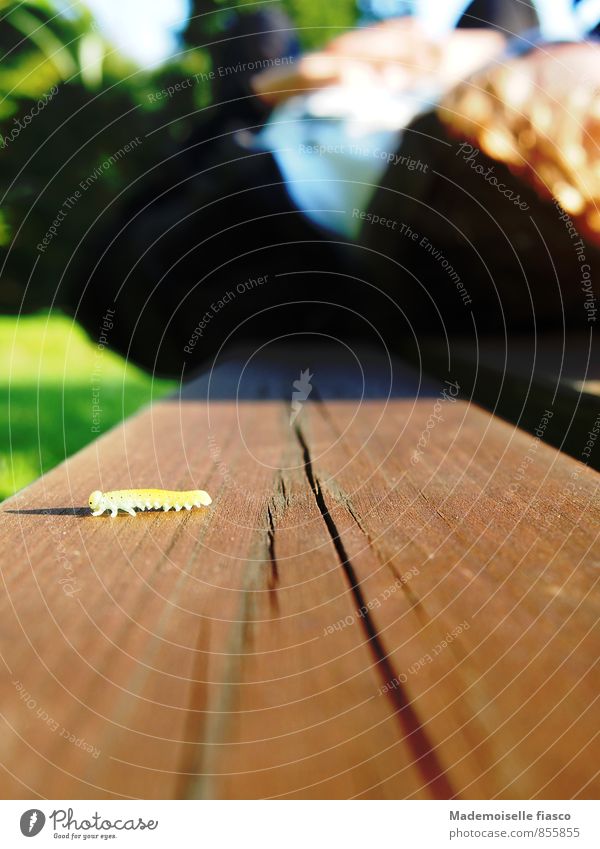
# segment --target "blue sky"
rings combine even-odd
[[[175,33],[185,25],[189,11],[189,0],[86,0],[86,4],[94,14],[111,41],[123,51],[145,66],[159,63],[175,50],[176,40]]]

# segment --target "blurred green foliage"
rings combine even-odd
[[[180,52],[159,68],[143,70],[112,48],[82,3],[71,6],[68,18],[49,0],[0,0],[0,47],[3,59],[0,75],[0,251],[8,249],[1,270],[0,313],[17,309],[35,258],[32,248],[44,238],[64,203],[103,162],[137,137],[142,140],[133,156],[123,156],[77,202],[76,215],[70,214],[60,223],[60,239],[55,238],[44,253],[28,295],[27,310],[70,301],[69,276],[76,273],[78,246],[84,237],[110,219],[118,220],[135,190],[137,178],[156,169],[177,145],[189,139],[211,102],[211,83],[203,80],[168,97],[156,98],[156,92],[211,69],[210,46],[235,13],[259,10],[263,5],[242,0],[195,0]],[[318,0],[282,0],[281,7],[289,11],[305,47],[314,47],[356,22],[356,0],[336,0],[336,4],[324,4]]]
[[[281,0],[278,4],[288,14],[296,29],[301,43],[304,49],[315,49],[324,45],[328,40],[355,25],[358,17],[358,0],[333,0],[327,3],[320,0]],[[188,40],[194,40],[206,35],[219,32],[235,13],[255,12],[259,9],[266,9],[276,4],[269,2],[262,4],[254,0],[192,0],[191,23],[188,29]]]
[[[145,174],[158,173],[178,145],[185,144],[212,101],[210,81],[180,89],[175,96],[156,97],[157,92],[211,68],[210,45],[237,12],[257,11],[262,5],[241,0],[195,0],[179,53],[159,68],[144,70],[112,48],[83,3],[70,4],[68,15],[60,13],[60,4],[45,0],[0,0],[0,314],[52,310],[75,303],[85,281],[78,274],[78,261],[91,234],[127,216],[128,204]],[[90,425],[90,370],[95,347],[76,324],[51,312],[50,316],[0,320],[0,497],[5,497],[94,438]],[[107,352],[102,375],[103,430],[172,385],[154,381]],[[356,22],[356,0],[337,0],[329,5],[318,0],[283,0],[281,5],[294,20],[303,47],[312,49]],[[62,213],[57,232],[41,252],[37,247]],[[135,154],[113,156],[136,138]],[[88,191],[80,186],[100,169],[102,174]],[[65,215],[67,199],[76,199]]]
[[[0,23],[0,47],[3,59],[0,74],[1,131],[0,154],[0,243],[2,250],[0,312],[18,312],[36,254],[36,247],[57,217],[65,201],[109,156],[136,137],[143,137],[157,126],[150,112],[144,108],[147,92],[156,89],[151,77],[112,49],[80,3],[68,18],[59,14],[47,0],[26,3],[3,2]],[[140,144],[135,156],[124,156],[84,195],[75,212],[61,223],[60,234],[40,259],[39,274],[30,283],[26,308],[31,310],[61,302],[64,285],[60,278],[76,257],[76,247],[84,234],[105,213],[118,216],[120,208],[119,195],[137,176],[156,162],[157,144]]]

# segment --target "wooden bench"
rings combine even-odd
[[[397,363],[361,352],[270,351],[229,360],[173,397],[141,412],[2,505],[1,712],[3,716],[1,790],[3,797],[98,798],[593,798],[598,796],[598,604],[600,504],[597,473],[467,400],[452,382],[428,381]],[[215,501],[208,510],[93,518],[86,504],[91,490],[144,486],[207,489]],[[292,386],[309,367],[311,392]],[[298,413],[293,422],[290,401],[295,390]]]
[[[496,337],[453,338],[443,345],[439,339],[422,340],[419,350],[420,359],[416,359],[414,351],[407,350],[405,355],[433,373],[443,375],[450,370],[461,385],[463,397],[472,398],[492,412],[505,418],[530,432],[535,432],[544,411],[550,409],[553,415],[544,432],[544,440],[580,460],[590,432],[597,425],[600,414],[600,345],[591,330],[587,333],[525,335],[510,338]],[[600,449],[582,457],[590,467],[600,471]]]

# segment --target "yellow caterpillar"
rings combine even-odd
[[[136,515],[135,510],[160,509],[167,511],[173,508],[178,511],[184,508],[190,510],[194,507],[209,506],[212,500],[208,493],[202,490],[180,491],[173,491],[157,489],[132,489],[130,490],[119,490],[103,492],[97,491],[92,492],[88,502],[94,516],[99,516],[107,510],[111,510],[111,517],[115,518],[119,509],[126,511],[132,516]]]

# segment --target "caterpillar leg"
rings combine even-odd
[[[130,515],[135,517],[137,515],[135,511],[132,507],[125,507],[121,509],[123,509],[127,511]]]
[[[92,512],[92,516],[99,516],[103,514],[105,512],[105,508],[104,508],[96,511]]]
[[[114,507],[110,508],[111,510],[111,518],[115,518],[117,516],[118,512],[118,508]]]

